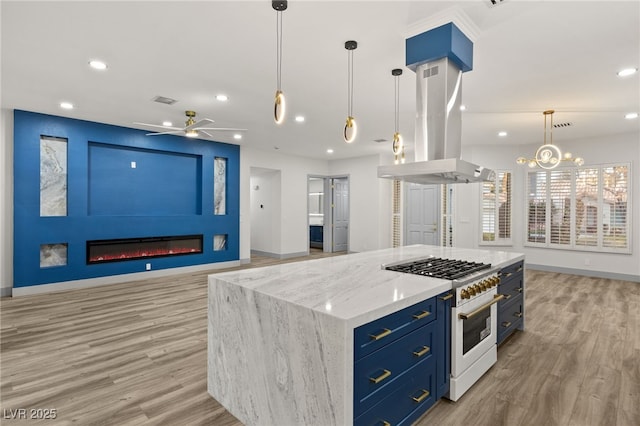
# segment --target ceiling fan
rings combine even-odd
[[[184,112],[187,118],[185,123],[185,127],[176,127],[137,122],[133,122],[135,124],[164,129],[168,129],[164,131],[145,134],[151,136],[169,134],[178,134],[183,133],[187,137],[194,138],[199,137],[201,132],[209,137],[214,137],[207,131],[245,131],[248,129],[234,128],[210,127],[214,120],[205,118],[195,122],[196,112],[188,110]]]

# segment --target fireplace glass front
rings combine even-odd
[[[203,241],[203,235],[190,235],[186,236],[170,236],[137,238],[102,240],[87,241],[87,264],[122,261],[146,258],[182,255],[202,253]]]

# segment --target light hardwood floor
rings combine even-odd
[[[3,425],[240,425],[238,421],[207,394],[206,387],[206,315],[207,271],[79,290],[1,300],[0,393]],[[640,426],[640,284],[628,282],[531,271],[526,271],[527,331],[517,333],[498,350],[498,362],[475,386],[456,403],[443,400],[417,422],[420,426],[497,425],[515,426],[564,425],[577,426],[596,425]],[[57,419],[48,421],[7,420],[18,408],[31,409],[57,409]],[[247,268],[282,262],[266,258],[256,258]]]

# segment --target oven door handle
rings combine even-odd
[[[490,307],[504,298],[504,295],[500,294],[494,296],[494,299],[490,302],[486,304],[467,314],[463,313],[458,314],[458,318],[464,320],[470,319]]]

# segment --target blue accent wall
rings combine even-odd
[[[147,137],[144,131],[98,123],[17,110],[14,114],[14,287],[19,287],[145,271],[145,263],[151,263],[154,270],[235,260],[239,260],[239,146],[170,135]],[[203,253],[90,265],[86,265],[86,241],[127,238],[190,235],[203,234]],[[40,217],[40,139],[42,135],[67,139],[68,172],[67,181],[67,217]],[[227,158],[226,195],[226,215],[214,215],[214,157]],[[40,268],[40,245],[64,243],[68,245],[67,265]],[[226,250],[213,251],[213,237],[218,234],[227,234]]]

